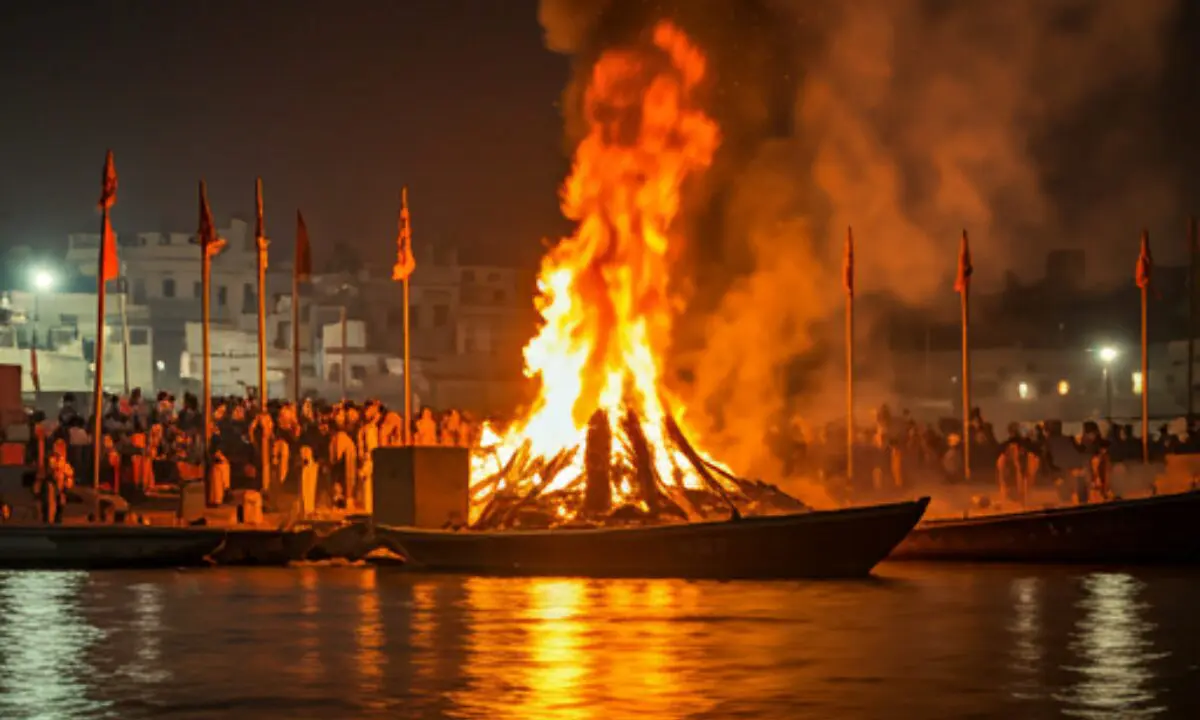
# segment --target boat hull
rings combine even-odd
[[[918,526],[895,550],[892,559],[989,562],[1108,564],[1200,564],[1200,534],[1195,526],[1200,519],[1200,491],[1131,500],[1120,500],[1065,508],[988,516],[967,519],[927,521]]]
[[[0,569],[118,569],[204,566],[209,564],[208,557],[221,546],[225,538],[224,530],[196,528],[161,528],[136,526],[88,525],[0,525]]]
[[[751,579],[865,577],[919,521],[928,503],[927,497],[917,501],[844,510],[741,519],[736,521],[695,523],[634,528],[564,529],[539,531],[459,532],[376,526],[377,541],[404,557],[412,570],[497,575]]]
[[[232,528],[226,531],[224,544],[212,554],[212,560],[220,566],[281,566],[305,560],[317,541],[316,531],[309,529],[285,530],[271,530],[247,528]]]

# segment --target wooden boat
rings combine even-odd
[[[926,560],[1129,564],[1179,563],[1188,564],[1200,562],[1200,490],[1138,499],[1119,500],[1062,508],[981,516],[973,518],[926,521],[920,525],[896,548],[891,557],[895,559]]]
[[[477,532],[376,526],[376,540],[408,561],[410,568],[425,571],[504,575],[716,578],[720,579],[863,577],[895,547],[920,519],[928,504],[928,497],[916,501],[841,510],[742,518],[737,520],[620,528]]]
[[[225,539],[225,530],[204,528],[173,528],[114,525],[30,525],[0,524],[0,569],[113,569],[199,566],[208,564],[208,557],[220,547]]]

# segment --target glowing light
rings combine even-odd
[[[1141,371],[1136,371],[1131,374],[1132,387],[1132,391],[1134,394],[1138,394],[1142,393],[1143,387],[1143,377]]]
[[[56,277],[50,271],[43,269],[33,271],[32,278],[33,285],[36,290],[44,292],[52,289],[56,284]]]
[[[1114,347],[1107,346],[1099,348],[1097,355],[1101,361],[1106,364],[1111,364],[1119,355],[1119,351]]]
[[[1018,385],[1018,394],[1021,400],[1025,400],[1029,398],[1030,391],[1028,383],[1024,382],[1020,382]]]
[[[1063,396],[1067,395],[1070,391],[1070,385],[1067,380],[1063,379],[1058,382],[1057,389],[1059,395]]]

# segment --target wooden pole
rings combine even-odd
[[[110,219],[108,205],[102,201],[101,237],[98,255],[97,282],[96,336],[94,346],[93,419],[93,486],[96,496],[95,519],[99,522],[99,493],[101,470],[103,463],[103,428],[104,400],[103,385],[105,338],[106,292],[105,269],[105,236],[108,231]]]
[[[1144,463],[1149,464],[1149,391],[1148,354],[1148,286],[1143,286],[1140,291],[1141,299],[1141,365],[1142,443],[1142,454]]]
[[[847,480],[852,488],[854,483],[854,455],[855,443],[854,400],[854,262],[852,229],[848,227],[845,248],[844,277],[844,287],[846,295],[845,316],[846,389],[846,406],[847,416],[846,439],[847,463]]]
[[[300,337],[300,306],[299,277],[298,273],[294,267],[292,281],[292,298],[291,307],[292,331],[291,335],[293,399],[298,408],[301,401],[301,378]]]
[[[1189,325],[1187,357],[1187,414],[1189,425],[1194,420],[1194,385],[1195,341],[1197,333],[1198,305],[1199,294],[1197,284],[1200,279],[1200,268],[1198,268],[1198,256],[1197,219],[1193,215],[1189,220],[1188,234],[1189,256],[1189,276],[1188,280],[1189,296]]]
[[[202,263],[201,267],[202,333],[202,430],[203,474],[207,499],[211,496],[210,453],[212,419],[210,330],[211,318],[210,288],[211,284],[211,250],[201,237],[201,247]],[[200,193],[205,205],[207,205],[205,182],[200,182]]]
[[[971,481],[971,390],[969,330],[970,326],[969,301],[970,276],[974,273],[970,257],[968,232],[964,229],[962,233],[957,284],[961,300],[962,370],[961,368],[963,425],[963,460],[964,480]]]
[[[403,438],[406,445],[412,445],[412,396],[410,366],[410,336],[409,281],[406,277],[402,282],[402,299],[403,307],[402,311],[403,329],[403,365],[402,369],[404,386],[404,429]]]
[[[268,385],[267,380],[266,309],[266,273],[268,261],[268,242],[265,232],[263,205],[262,182],[261,178],[256,178],[256,232],[258,301],[257,305],[258,321],[258,370],[260,457],[260,488],[266,490],[269,484],[270,438],[269,427],[266,422]]]

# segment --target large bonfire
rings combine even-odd
[[[524,350],[526,374],[538,382],[538,395],[524,416],[499,433],[488,427],[472,464],[472,523],[487,527],[620,518],[674,517],[694,519],[720,512],[737,514],[736,504],[755,500],[767,486],[740,480],[692,445],[661,378],[674,314],[678,308],[668,291],[671,265],[682,241],[677,224],[685,181],[709,168],[721,137],[717,124],[699,107],[697,94],[706,72],[705,57],[674,24],[658,23],[645,46],[606,51],[593,66],[583,103],[588,132],[577,148],[572,171],[562,190],[562,209],[578,228],[545,255],[539,277],[537,306],[544,324]]]

